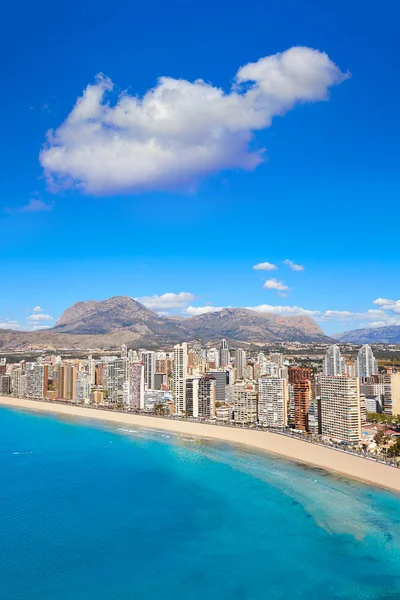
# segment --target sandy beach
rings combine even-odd
[[[0,405],[26,410],[45,413],[55,413],[61,415],[101,420],[106,422],[119,423],[134,426],[145,427],[183,434],[187,434],[235,444],[240,444],[290,459],[354,479],[400,493],[400,470],[383,464],[285,436],[272,433],[214,425],[210,425],[131,414],[115,413],[104,410],[43,402],[7,397],[0,397]]]

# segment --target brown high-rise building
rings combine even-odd
[[[308,431],[308,414],[311,395],[311,382],[307,379],[302,379],[304,380],[292,384],[293,388],[294,404],[294,420],[295,428],[304,431]]]
[[[75,384],[77,377],[77,370],[75,366],[69,365],[60,365],[57,370],[57,376],[56,397],[62,399],[71,400],[75,400]]]
[[[308,414],[311,397],[311,372],[309,368],[293,367],[289,369],[289,381],[292,387],[292,391],[294,419],[294,425],[296,429],[307,431],[308,429]]]
[[[311,372],[309,368],[295,367],[290,367],[289,370],[289,383],[293,384],[296,383],[300,382],[304,380],[310,380],[311,378]]]

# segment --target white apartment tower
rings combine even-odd
[[[235,358],[236,376],[236,380],[240,380],[244,379],[245,375],[246,359],[246,355],[245,351],[241,348],[237,348],[235,352]]]
[[[173,373],[174,387],[174,392],[175,414],[184,414],[186,411],[186,385],[188,361],[188,346],[185,342],[180,345],[178,344],[174,346],[174,369]]]
[[[283,427],[287,425],[288,419],[287,411],[288,401],[288,386],[287,379],[278,377],[263,376],[259,379],[258,386],[258,420],[260,424],[270,427]]]
[[[326,355],[323,361],[323,375],[331,377],[335,376],[339,376],[345,374],[346,368],[345,362],[341,355],[340,349],[338,345],[332,345],[328,350]]]
[[[359,380],[357,377],[335,376],[321,376],[321,402],[320,400],[321,414],[322,434],[332,438],[353,443],[358,442],[361,437],[361,409]]]
[[[378,364],[375,358],[371,348],[367,343],[361,347],[358,353],[358,356],[355,363],[355,375],[360,378],[365,377],[369,377],[373,375],[378,374]]]

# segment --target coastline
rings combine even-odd
[[[219,441],[247,446],[271,454],[275,454],[287,459],[365,483],[400,493],[400,470],[383,464],[332,449],[274,433],[184,421],[172,420],[150,416],[112,412],[106,410],[37,401],[0,396],[0,406],[38,412],[93,419],[102,421],[143,427],[176,433],[192,435]]]

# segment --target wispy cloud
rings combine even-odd
[[[27,204],[19,207],[6,207],[4,210],[10,214],[15,213],[32,213],[37,212],[50,211],[53,209],[54,203],[47,204],[39,197],[32,197]]]
[[[296,264],[292,261],[289,259],[287,259],[283,261],[289,268],[295,271],[302,271],[304,270],[304,266],[302,265]]]

